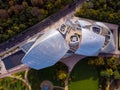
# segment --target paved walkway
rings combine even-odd
[[[64,63],[67,67],[68,66],[69,71],[70,73],[76,64],[78,62],[82,59],[86,57],[85,56],[74,54],[66,58],[61,59],[60,62]]]
[[[24,77],[23,78],[15,75],[9,75],[8,77],[12,78],[17,79],[23,82],[28,86],[29,90],[33,90],[32,89],[27,77],[28,75],[29,69],[28,67],[25,71]]]
[[[7,72],[7,71],[5,67],[4,63],[1,59],[0,61],[0,74],[8,73]]]
[[[67,67],[68,65],[68,75],[65,81],[65,90],[68,90],[68,82],[69,76],[72,70],[77,63],[78,62],[84,58],[86,57],[84,56],[79,55],[73,54],[75,55],[72,55],[66,58],[59,60],[66,65]]]
[[[23,65],[20,65],[16,67],[6,71],[6,70],[5,68],[5,72],[1,74],[0,73],[0,78],[3,78],[11,75],[12,74],[22,71],[26,70],[27,68],[28,70],[28,66],[21,64]]]
[[[118,80],[113,80],[111,83],[110,88],[109,86],[110,90],[120,90],[120,79],[116,79]]]

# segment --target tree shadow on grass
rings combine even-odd
[[[72,71],[69,78],[70,78],[69,81],[69,90],[98,90],[98,73],[96,69],[89,65],[88,64],[88,58],[83,58],[85,59],[80,60],[75,66]]]
[[[89,59],[85,58],[81,60],[75,65],[75,66],[72,71],[70,75],[71,80],[74,82],[75,81],[86,80],[92,78],[92,80],[97,80],[98,78],[98,76],[97,69],[93,68],[92,66],[88,65],[88,60]]]

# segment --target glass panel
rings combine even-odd
[[[105,37],[97,34],[91,31],[86,29],[82,29],[82,40],[79,48],[78,49],[75,53],[78,54],[88,56],[94,56],[99,55],[97,54],[101,51],[100,50],[104,43],[105,39]]]
[[[66,43],[65,39],[62,36],[59,31],[55,30],[51,30],[49,31],[39,38],[38,39],[26,54],[22,61],[25,64],[32,68],[36,69],[40,69],[53,65],[63,57],[69,49],[69,47]]]

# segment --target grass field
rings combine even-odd
[[[71,77],[71,81],[69,81],[69,90],[98,90],[98,78],[97,71],[87,64],[87,58],[84,59],[78,62],[76,66],[74,68],[70,76]]]

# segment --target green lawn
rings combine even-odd
[[[98,90],[98,78],[97,71],[87,64],[87,60],[88,62],[87,58],[86,58],[82,60],[77,63],[77,64],[74,68],[70,76],[71,77],[71,81],[69,81],[69,90]]]

